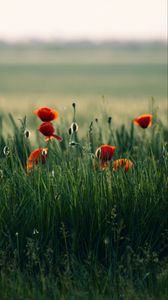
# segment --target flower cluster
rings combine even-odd
[[[44,122],[39,126],[38,131],[45,136],[45,141],[48,141],[52,139],[55,139],[61,142],[62,138],[56,134],[52,121],[58,118],[59,115],[57,111],[47,107],[42,107],[33,112]],[[108,145],[102,145],[96,149],[95,157],[100,160],[100,166],[102,170],[110,168],[110,162],[114,155],[116,150],[116,146]],[[40,162],[43,164],[45,163],[48,155],[48,148],[39,148],[33,151],[32,151],[27,161],[27,172],[29,172],[34,168],[32,167]],[[112,169],[114,172],[123,167],[125,173],[133,167],[133,163],[130,159],[126,158],[120,158],[113,161],[112,164]],[[138,117],[133,120],[134,124],[139,126],[144,129],[150,127],[152,123],[152,115],[146,114]],[[78,125],[75,120],[75,103],[73,103],[74,115],[73,122],[69,129],[69,133],[71,137],[74,134],[78,131]],[[70,145],[74,145],[79,144],[75,141],[70,140]],[[111,124],[112,117],[110,117],[107,123]]]
[[[59,141],[60,143],[62,140],[62,138],[55,133],[55,130],[52,121],[58,118],[59,115],[58,112],[50,108],[46,107],[42,107],[33,112],[44,122],[39,126],[38,131],[41,133],[45,136],[45,141],[49,141],[51,139],[55,139]],[[39,148],[31,152],[30,156],[28,157],[27,164],[27,172],[30,172],[33,168],[33,166],[37,164],[41,161],[43,165],[46,161],[46,160],[48,153],[48,148]]]
[[[102,170],[107,169],[109,168],[110,164],[110,162],[115,153],[116,148],[115,146],[105,145],[101,145],[96,151],[95,155],[100,161],[100,165],[102,169]],[[117,171],[118,169],[122,168],[124,169],[124,173],[128,173],[126,172],[133,167],[133,162],[129,159],[125,158],[121,158],[114,161],[113,161],[112,165],[112,169],[113,171]],[[148,114],[146,114],[138,117],[133,120],[135,125],[139,126],[144,129],[150,127],[152,123],[152,115]],[[111,123],[111,118],[107,121]]]

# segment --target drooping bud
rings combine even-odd
[[[6,146],[3,148],[3,152],[5,156],[8,156],[10,154],[10,150],[8,146]]]

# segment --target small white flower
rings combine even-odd
[[[20,234],[18,232],[15,233],[16,237]]]

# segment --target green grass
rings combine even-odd
[[[36,131],[38,120],[34,123],[35,139],[26,139],[23,131],[27,128],[26,119],[18,124],[9,114],[8,121],[12,129],[12,137],[7,137],[1,126],[0,137],[1,144],[0,159],[1,178],[0,189],[0,264],[1,271],[0,288],[0,296],[3,300],[8,299],[111,299],[167,299],[167,280],[168,220],[167,216],[168,204],[167,200],[168,156],[167,142],[168,138],[168,132],[153,109],[154,118],[152,127],[145,130],[133,126],[132,121],[128,124],[122,124],[114,130],[114,124],[108,125],[108,114],[104,112],[101,121],[90,123],[87,118],[83,129],[85,133],[82,137],[78,133],[71,138],[78,143],[75,147],[69,145],[68,127],[65,119],[56,130],[65,139],[59,144],[53,140],[48,143],[49,153],[46,165],[37,165],[31,174],[27,175],[25,171],[26,160],[31,150],[38,146],[45,147],[46,143],[41,135]],[[96,159],[94,155],[96,148],[105,142],[112,145],[116,145],[117,149],[114,159],[122,157],[129,157],[134,163],[134,167],[126,174],[121,170],[115,173],[111,169],[103,171],[95,167]],[[3,149],[6,144],[10,150],[8,157],[3,154]]]

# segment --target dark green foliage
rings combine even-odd
[[[96,148],[103,143],[103,131],[97,122],[89,125],[87,136],[79,139],[77,132],[74,140],[77,144],[69,145],[69,138],[68,129],[63,124],[58,131],[64,139],[64,143],[58,145],[57,141],[52,140],[48,142],[49,153],[46,165],[38,164],[28,176],[25,170],[25,164],[30,151],[39,146],[36,141],[25,139],[26,118],[17,126],[13,117],[9,115],[10,120],[13,127],[13,136],[8,140],[5,136],[0,122],[1,129],[0,134],[1,145],[8,145],[10,152],[8,156],[4,155],[1,147],[0,164],[0,252],[1,286],[6,292],[1,292],[0,296],[3,300],[9,298],[7,289],[13,293],[13,299],[28,299],[26,295],[30,284],[32,293],[30,299],[46,299],[45,295],[49,293],[48,299],[78,299],[79,290],[83,299],[111,299],[109,295],[114,295],[114,299],[142,299],[146,295],[150,300],[150,293],[164,293],[165,287],[165,275],[162,283],[159,274],[164,274],[163,262],[167,259],[168,243],[167,235],[168,229],[168,203],[167,199],[168,171],[168,164],[167,129],[159,122],[145,131],[132,125],[130,129],[123,126],[117,130],[113,130],[112,123],[108,121],[109,129],[108,141],[117,146],[117,151],[114,159],[128,156],[134,163],[134,167],[125,175],[122,169],[114,173],[111,168],[103,171],[94,165],[98,162],[94,156]],[[32,286],[28,279],[23,289],[21,287],[25,277],[31,275],[35,280]],[[134,297],[139,288],[148,288],[142,295]],[[154,291],[156,282],[159,287],[164,286],[162,292]],[[4,274],[10,274],[9,280],[5,283],[3,279]],[[46,143],[42,140],[40,146],[46,147]],[[132,298],[128,298],[128,293],[133,294]],[[63,290],[66,294],[60,298]],[[20,290],[20,298],[16,297]],[[16,280],[16,287],[12,284]],[[76,298],[71,295],[72,290]],[[36,283],[39,288],[36,292]],[[18,274],[15,279],[14,272]],[[92,282],[88,282],[88,276]]]

